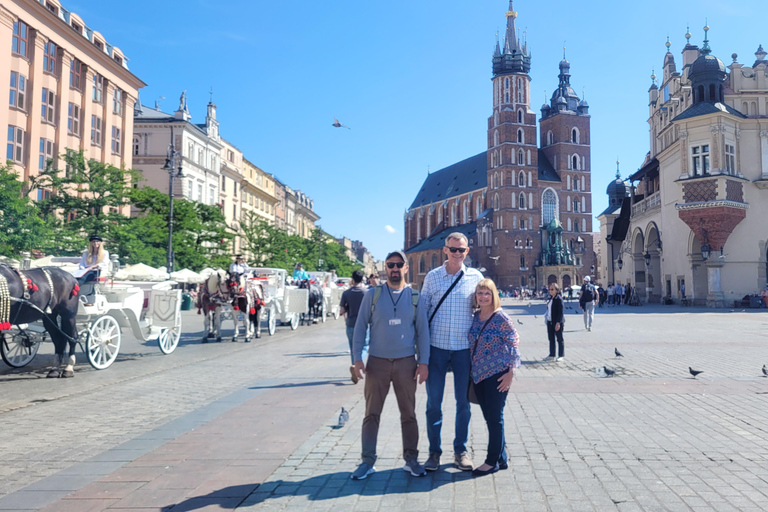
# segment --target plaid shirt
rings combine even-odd
[[[438,348],[448,350],[461,350],[468,349],[470,345],[468,334],[473,321],[472,296],[479,281],[483,279],[483,275],[476,269],[468,268],[462,264],[461,270],[465,271],[461,280],[442,303],[430,325],[430,345]],[[440,300],[459,274],[449,275],[443,265],[429,272],[425,278],[421,292],[421,300],[427,311],[427,318],[430,318]]]

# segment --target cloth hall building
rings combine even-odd
[[[492,59],[492,85],[493,109],[488,119],[487,150],[429,175],[405,214],[404,243],[410,269],[409,282],[420,287],[427,272],[445,261],[442,251],[447,235],[456,231],[464,233],[469,239],[471,251],[466,264],[483,270],[486,276],[493,278],[501,290],[525,288],[535,290],[553,281],[564,287],[581,283],[583,277],[590,274],[595,264],[592,240],[590,137],[590,118],[587,102],[579,98],[571,87],[570,63],[564,58],[559,64],[559,81],[550,101],[542,106],[537,131],[537,114],[531,107],[530,81],[531,58],[527,43],[516,38],[516,14],[510,0],[504,45],[497,43]]]

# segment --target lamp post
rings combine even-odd
[[[647,251],[644,256],[646,267],[650,267],[651,260],[651,256]]]
[[[711,249],[709,245],[705,244],[701,246],[701,252],[702,258],[704,261],[708,260],[711,254]]]
[[[169,234],[168,238],[167,261],[166,269],[169,275],[174,271],[173,266],[174,255],[172,246],[173,238],[173,205],[174,199],[173,190],[174,178],[179,177],[183,177],[182,168],[182,157],[181,153],[175,150],[173,131],[173,127],[171,127],[171,141],[167,153],[166,162],[162,169],[168,172],[169,176],[169,209],[168,228]]]
[[[619,256],[617,263],[617,265],[620,271],[622,270],[623,264],[623,260]]]

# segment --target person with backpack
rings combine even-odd
[[[399,407],[403,447],[404,470],[413,476],[419,477],[427,474],[418,461],[419,432],[415,409],[417,385],[427,381],[430,355],[429,328],[425,307],[419,303],[419,292],[406,285],[405,279],[408,269],[406,255],[401,251],[395,251],[387,255],[385,261],[387,280],[385,284],[368,289],[359,308],[354,330],[353,347],[356,373],[359,379],[364,379],[365,413],[362,428],[362,462],[351,475],[352,480],[361,480],[374,473],[377,456],[376,449],[380,418],[391,384]],[[362,356],[366,335],[370,325],[368,360],[365,365]]]
[[[594,311],[598,298],[595,287],[591,284],[591,280],[590,276],[585,276],[583,280],[583,284],[579,298],[579,306],[583,311],[585,327],[587,331],[591,331],[594,318]]]

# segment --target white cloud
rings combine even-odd
[[[385,229],[388,233],[393,234],[397,232],[397,230],[391,226],[386,224]]]

